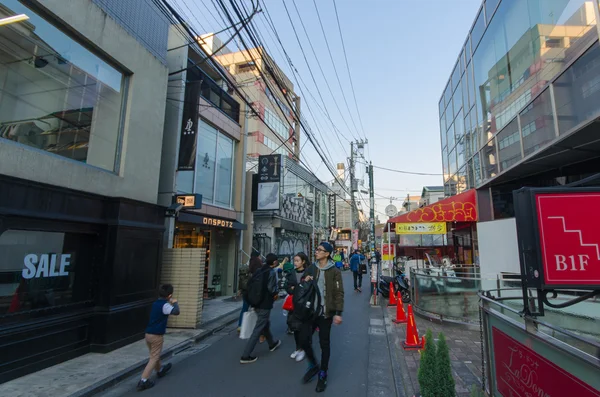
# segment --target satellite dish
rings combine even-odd
[[[396,216],[398,212],[396,207],[392,204],[390,204],[385,208],[385,212],[387,216],[392,217]]]

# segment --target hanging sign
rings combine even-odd
[[[411,234],[428,235],[445,234],[447,233],[446,222],[432,222],[430,223],[396,223],[395,228],[396,234],[402,235]]]
[[[195,166],[197,145],[198,116],[199,100],[201,81],[195,81],[186,83],[183,115],[179,147],[178,171],[190,170],[194,170]]]
[[[182,204],[184,208],[189,209],[202,209],[202,194],[190,194],[188,195],[175,195],[175,199],[178,204]]]
[[[268,182],[280,182],[281,178],[281,154],[273,154],[271,155],[263,155],[259,156],[258,165],[258,169],[259,183]]]
[[[599,289],[600,283],[600,225],[600,191],[596,188],[525,188],[514,192],[515,209],[522,273],[528,286],[542,289],[579,288]]]
[[[395,244],[392,244],[384,243],[382,249],[382,259],[386,261],[390,260],[394,260],[396,255],[395,254]]]
[[[329,206],[329,227],[335,228],[337,219],[336,218],[336,195],[333,195],[333,194],[328,196]]]

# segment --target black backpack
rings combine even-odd
[[[321,298],[317,283],[314,279],[310,281],[302,281],[295,287],[293,295],[293,315],[302,322],[308,322],[313,320],[321,314],[322,307],[321,306]]]
[[[270,269],[265,270],[260,270],[255,273],[250,279],[247,284],[247,287],[245,293],[245,297],[247,301],[251,307],[256,307],[260,305],[263,301],[265,297],[269,273]]]

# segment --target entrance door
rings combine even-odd
[[[233,276],[233,271],[235,262],[233,245],[234,241],[234,233],[228,230],[217,230],[213,232],[214,234],[214,242],[213,251],[211,257],[213,258],[212,263],[213,268],[211,272],[209,281],[214,289],[216,296],[221,296],[234,295],[231,287],[232,283],[229,276]]]

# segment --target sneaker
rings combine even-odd
[[[298,351],[295,358],[296,362],[299,362],[305,359],[305,352],[302,350]]]
[[[358,292],[362,292],[362,290],[359,286],[357,289]]]
[[[297,356],[299,352],[300,351],[294,351],[290,356],[291,359],[295,359]]]
[[[281,343],[281,342],[279,339],[274,345],[270,346],[269,347],[270,351],[272,352],[276,350],[280,347]]]
[[[308,383],[318,374],[320,369],[318,365],[314,365],[316,366],[310,366],[303,377],[303,381],[304,383]]]
[[[294,335],[294,331],[292,331],[289,327],[286,332],[288,335]]]
[[[167,363],[167,364],[162,366],[160,370],[157,372],[157,376],[160,378],[164,377],[171,369],[172,368],[172,364],[171,363]]]
[[[137,385],[137,390],[140,391],[146,390],[151,388],[154,387],[155,383],[151,380],[150,379],[146,380],[140,380]]]
[[[327,372],[325,371],[320,371],[319,373],[318,382],[315,390],[317,391],[315,392],[321,392],[325,391],[327,384]]]
[[[249,356],[247,357],[243,357],[240,359],[240,363],[242,364],[246,364],[253,363],[257,361],[257,357]]]

